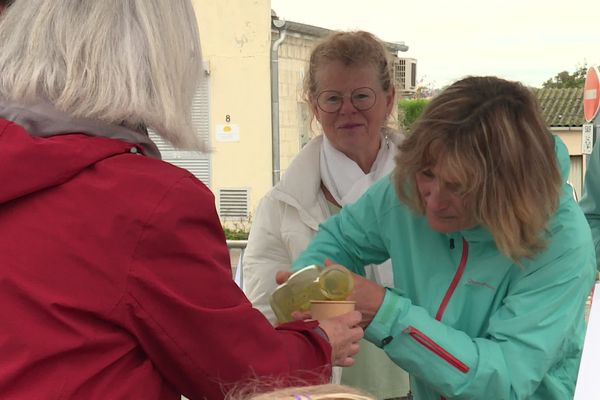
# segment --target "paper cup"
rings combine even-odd
[[[355,310],[356,301],[344,301],[322,300],[310,300],[310,310],[312,318],[319,320],[331,318],[336,316],[350,312]]]

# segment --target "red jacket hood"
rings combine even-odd
[[[0,119],[0,183],[0,204],[67,182],[81,171],[93,165],[99,161],[120,154],[139,151],[135,146],[124,141],[98,137],[90,137],[82,133],[74,133],[64,134],[48,137],[37,137],[33,136],[21,126],[5,119]]]

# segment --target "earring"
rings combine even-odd
[[[383,129],[385,143],[387,148],[389,149],[390,145],[390,130],[386,127],[381,128]]]

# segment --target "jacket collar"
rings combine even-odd
[[[329,216],[325,199],[320,188],[320,151],[322,144],[322,136],[317,136],[310,141],[297,155],[287,169],[280,182],[272,189],[271,194],[272,197],[289,205],[297,209],[301,217],[306,224],[316,231],[319,223]]]
[[[493,236],[489,230],[481,225],[476,226],[462,231],[460,231],[460,235],[466,240],[471,243],[480,242],[494,242]]]
[[[280,182],[269,192],[272,197],[297,209],[304,222],[313,229],[317,230],[319,223],[330,216],[326,200],[321,190],[321,176],[320,155],[324,137],[320,135],[311,140],[297,155],[287,169]],[[390,130],[387,135],[392,144],[396,146],[404,139],[404,135],[394,132]]]
[[[31,135],[41,137],[48,137],[60,134],[75,133],[83,133],[88,135],[121,140],[139,146],[144,155],[159,159],[161,158],[159,150],[149,137],[145,129],[138,131],[119,125],[113,125],[96,120],[73,117],[69,114],[59,110],[48,101],[39,101],[30,105],[20,105],[13,103],[0,102],[0,117],[13,122],[25,128]]]

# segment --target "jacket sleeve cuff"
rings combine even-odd
[[[381,348],[382,348],[393,340],[393,328],[399,316],[404,314],[408,309],[408,304],[407,300],[390,288],[386,288],[386,291],[383,302],[375,316],[365,331],[365,338],[372,343]]]

